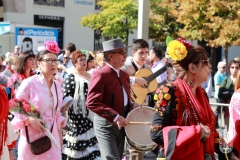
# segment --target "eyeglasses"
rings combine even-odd
[[[84,59],[78,59],[77,62],[85,62],[86,61],[85,57]]]
[[[206,63],[204,62],[209,62],[209,59],[205,59],[207,60],[202,60],[199,62]]]
[[[233,69],[236,68],[234,69],[239,69],[239,67],[231,67],[229,68]]]
[[[225,67],[220,67],[224,69],[227,67],[223,66]]]
[[[59,63],[59,60],[55,59],[56,60],[48,59],[42,59],[44,60],[40,60],[46,62],[48,64],[54,64],[52,63],[57,64]]]
[[[113,53],[117,53],[123,55],[127,53],[126,51],[118,51],[116,52],[110,52]]]
[[[69,59],[71,57],[63,57],[63,59]]]

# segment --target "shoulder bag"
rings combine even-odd
[[[31,151],[34,155],[38,155],[42,154],[46,152],[51,148],[52,144],[50,138],[47,136],[45,136],[39,139],[32,142],[30,142],[29,137],[28,131],[28,127],[26,126],[25,125],[26,135],[27,141],[29,145]],[[55,82],[54,82],[57,98],[57,104],[55,110],[56,111],[57,111],[58,103],[58,95],[56,86]],[[55,118],[56,116],[55,115],[53,122],[53,124],[51,128],[51,134],[53,129]]]

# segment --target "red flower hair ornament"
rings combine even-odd
[[[192,44],[186,41],[182,38],[177,38],[177,40],[184,44],[184,45],[187,49],[188,51],[193,47]]]
[[[60,50],[60,48],[59,48],[57,43],[54,41],[46,41],[44,45],[45,49],[52,53],[59,54]]]

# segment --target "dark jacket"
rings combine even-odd
[[[88,108],[100,116],[101,116],[112,122],[117,115],[118,114],[122,116],[125,116],[124,112],[124,99],[122,87],[123,86],[128,96],[128,106],[125,106],[125,109],[130,107],[130,82],[128,74],[121,70],[120,71],[120,78],[118,77],[117,72],[107,65],[106,64],[103,68],[94,72],[91,78],[86,104]]]

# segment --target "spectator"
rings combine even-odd
[[[15,46],[14,48],[14,52],[13,50],[12,55],[19,55],[20,53],[20,47],[19,46]]]
[[[71,57],[72,51],[73,53],[76,49],[76,48],[75,44],[71,43],[68,43],[65,47],[65,54],[69,54],[69,55],[71,59]],[[72,61],[70,60],[68,63],[66,68],[69,69],[72,67],[73,67]]]
[[[214,76],[214,85],[215,91],[214,98],[215,98],[217,103],[221,103],[221,101],[218,96],[219,89],[222,82],[226,77],[227,79],[226,70],[226,62],[220,61],[218,64],[217,69],[218,67],[218,70]],[[216,128],[220,127],[219,126],[218,121],[218,117],[220,113],[221,107],[218,106],[215,111],[216,123]]]
[[[65,54],[65,49],[63,49],[62,48],[61,53],[58,57],[58,60],[61,62],[59,63],[63,63],[63,59]]]
[[[94,65],[94,57],[91,55],[89,55],[87,61],[87,66],[86,71],[90,71],[91,69],[95,68]]]
[[[223,80],[219,89],[219,93],[218,96],[221,100],[222,103],[227,103],[228,105],[234,92],[234,87],[238,71],[239,71],[239,63],[237,61],[233,60],[229,62],[229,66],[228,68],[230,72],[230,76]],[[229,121],[229,109],[226,107],[223,108],[224,114],[225,125],[227,125],[228,127]]]

